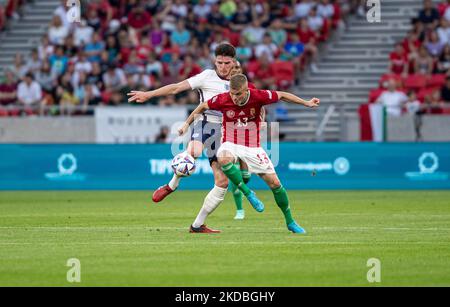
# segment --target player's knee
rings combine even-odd
[[[272,189],[276,189],[280,187],[281,187],[281,183],[279,179],[277,178],[275,179],[274,179],[270,182],[269,183],[269,187]]]
[[[229,157],[222,155],[217,158],[219,164],[222,166],[230,163],[234,161],[233,160],[231,157]]]
[[[221,188],[227,188],[229,183],[228,182],[228,178],[225,176],[219,176],[221,177],[216,177],[215,180],[215,185]]]
[[[187,150],[188,153],[195,158],[201,157],[203,149],[203,145],[201,143],[194,141],[190,143]]]

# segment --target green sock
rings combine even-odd
[[[227,165],[222,166],[222,170],[226,176],[230,179],[230,181],[234,184],[242,191],[245,196],[248,196],[251,192],[250,190],[245,184],[242,177],[241,172],[234,164],[230,162],[231,163],[225,164]]]
[[[292,217],[289,205],[289,202],[287,193],[283,186],[278,187],[272,190],[275,200],[278,206],[284,215],[286,222],[286,224],[289,224],[294,221],[293,217]]]
[[[243,208],[242,203],[243,203],[242,199],[243,197],[242,193],[239,189],[235,184],[231,183],[231,190],[233,194],[234,202],[235,200],[236,209],[238,210],[242,210]]]
[[[241,170],[242,177],[245,184],[247,184],[249,182],[251,175],[247,170]]]

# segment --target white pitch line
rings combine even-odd
[[[448,242],[375,242],[371,241],[365,242],[345,242],[341,241],[303,242],[299,241],[293,242],[294,241],[278,242],[266,242],[256,241],[252,242],[244,241],[206,241],[188,242],[184,241],[164,242],[146,242],[142,241],[132,242],[94,242],[66,242],[62,243],[40,242],[0,242],[0,245],[190,245],[194,246],[198,244],[215,245],[239,245],[243,244],[262,245],[339,245],[403,245],[444,245],[448,246]]]
[[[146,230],[159,231],[156,229],[163,230],[188,230],[188,227],[160,227],[156,226],[152,227],[138,226],[128,226],[124,227],[118,226],[67,226],[0,226],[0,229],[41,230],[71,230],[75,231],[80,230],[93,231],[91,230],[106,231],[110,231],[115,230],[119,231],[132,230]],[[450,228],[438,228],[436,227],[428,228],[395,227],[322,227],[318,227],[314,227],[308,228],[312,231],[316,230],[337,231],[359,231],[370,230],[381,231],[379,230],[388,231],[450,231]],[[269,228],[265,227],[250,226],[246,227],[227,227],[223,228],[225,231],[230,230],[250,230],[248,229],[265,231],[270,230],[286,230],[286,227],[273,227]]]

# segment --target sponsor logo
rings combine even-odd
[[[350,170],[350,163],[348,159],[344,157],[339,157],[332,162],[305,162],[307,163],[289,162],[288,169],[292,171],[316,172],[321,172],[334,171],[337,175],[342,176],[347,174]]]
[[[173,170],[171,166],[172,160],[170,159],[149,159],[150,173],[152,175],[173,175]],[[213,173],[208,160],[206,159],[197,159],[195,162],[195,172],[191,175],[211,174]]]
[[[405,176],[411,180],[448,180],[448,173],[438,172],[439,166],[439,158],[436,153],[432,152],[424,152],[418,159],[418,164],[419,172],[405,172]]]
[[[75,156],[71,153],[63,153],[57,160],[58,173],[46,173],[45,176],[48,180],[55,181],[84,181],[86,176],[80,173],[76,173],[78,166],[77,160]]]

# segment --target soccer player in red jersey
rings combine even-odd
[[[180,135],[184,135],[195,116],[209,109],[221,111],[223,115],[222,126],[223,131],[222,138],[222,144],[218,151],[218,161],[224,173],[243,193],[258,213],[264,211],[264,205],[248,187],[244,182],[240,171],[233,163],[238,160],[243,161],[248,167],[250,172],[260,176],[272,190],[276,202],[284,215],[288,230],[297,233],[305,233],[305,230],[296,223],[291,214],[287,192],[281,184],[271,161],[264,150],[260,145],[260,126],[261,120],[260,116],[261,108],[265,105],[275,103],[280,100],[301,105],[312,108],[319,106],[320,100],[316,98],[305,100],[290,93],[279,91],[249,89],[247,79],[242,73],[232,77],[230,81],[230,92],[220,94],[201,104],[193,111],[179,131]]]

